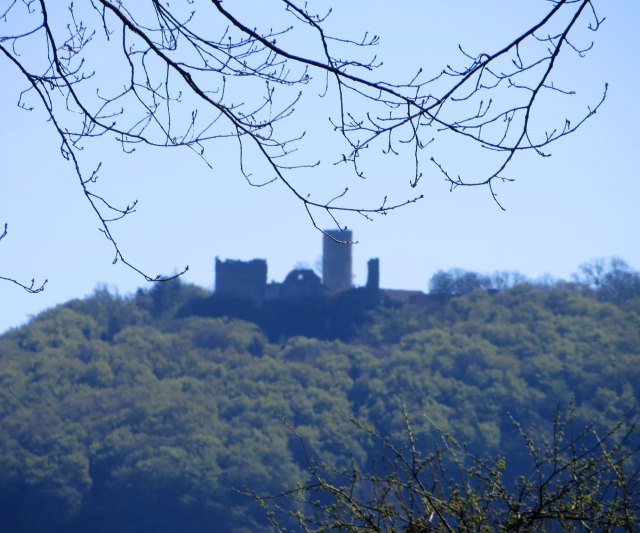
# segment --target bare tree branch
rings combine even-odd
[[[524,429],[514,421],[530,464],[530,470],[507,475],[505,458],[485,458],[474,456],[450,435],[439,430],[444,444],[420,445],[415,438],[409,417],[405,414],[405,436],[400,443],[380,435],[357,421],[352,421],[388,453],[379,463],[362,467],[340,468],[316,464],[304,449],[309,479],[292,489],[268,496],[245,493],[255,498],[266,512],[272,524],[279,530],[292,523],[305,532],[332,531],[351,531],[424,533],[435,531],[635,531],[640,523],[640,503],[637,483],[638,473],[637,420],[630,418],[601,433],[589,426],[575,431],[575,412],[558,410],[548,440],[540,430]]]
[[[251,14],[229,2],[199,0],[130,2],[110,0],[56,3],[53,11],[50,0],[12,1],[0,15],[0,56],[27,85],[17,102],[25,110],[42,107],[60,140],[61,155],[71,163],[84,194],[114,252],[114,257],[152,282],[176,277],[146,274],[123,255],[113,224],[135,212],[137,201],[118,207],[96,189],[101,161],[87,161],[81,150],[98,139],[111,139],[128,154],[141,144],[159,148],[187,148],[212,168],[207,148],[223,140],[236,139],[240,171],[251,185],[258,187],[278,181],[302,204],[313,225],[319,229],[318,217],[323,214],[342,228],[341,215],[352,212],[371,219],[420,200],[424,193],[416,191],[427,168],[435,168],[451,186],[486,186],[499,206],[494,183],[514,180],[506,173],[518,153],[530,151],[546,158],[548,145],[574,132],[598,111],[606,96],[606,84],[601,97],[580,115],[557,122],[544,116],[546,105],[542,97],[571,98],[576,92],[554,81],[559,57],[571,54],[583,57],[593,44],[579,45],[585,31],[596,31],[601,23],[592,0],[557,0],[542,19],[494,52],[473,53],[460,48],[462,67],[447,65],[431,77],[420,64],[406,83],[375,77],[382,61],[372,53],[381,40],[377,35],[335,35],[330,31],[332,10],[314,11],[309,5],[289,0],[271,0],[265,9],[280,14],[280,28],[257,27]],[[314,192],[296,178],[326,164],[346,166],[357,179],[367,179],[381,157],[396,155],[411,163],[405,190],[391,190],[374,203],[362,203],[347,184],[334,191]],[[334,131],[336,148],[321,150],[309,145],[296,108],[308,104],[310,91],[319,81],[324,87],[318,97]],[[494,155],[489,167],[466,177],[442,158],[443,142],[452,137]]]
[[[20,282],[14,278],[4,276],[0,275],[0,280],[12,283],[20,287],[29,293],[35,294],[43,291],[48,281],[47,279],[41,284],[36,284],[35,279],[31,279],[30,283],[27,284]],[[0,242],[7,236],[8,232],[8,225],[6,222],[4,225],[3,231],[0,235]]]

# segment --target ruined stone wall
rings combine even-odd
[[[294,299],[317,298],[323,295],[323,288],[320,278],[312,270],[306,269],[296,269],[289,273],[280,287],[280,297],[284,299]]]
[[[255,259],[247,262],[236,260],[227,260],[223,262],[216,258],[215,273],[215,288],[216,296],[224,298],[234,298],[246,300],[256,304],[260,304],[264,301],[267,281],[267,262],[263,259]]]

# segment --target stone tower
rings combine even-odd
[[[348,230],[326,230],[323,236],[323,255],[322,266],[323,284],[330,291],[338,291],[347,290],[352,287],[352,231]]]
[[[377,258],[373,258],[368,261],[368,272],[366,288],[373,291],[378,291],[380,287],[379,278],[380,280],[379,259]]]

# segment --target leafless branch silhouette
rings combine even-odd
[[[24,78],[26,88],[18,95],[18,105],[26,110],[41,106],[60,140],[60,154],[70,162],[84,194],[114,252],[114,263],[120,261],[150,281],[168,280],[186,271],[188,266],[173,276],[149,275],[130,262],[113,232],[113,224],[136,211],[137,200],[119,207],[96,188],[101,162],[85,163],[81,150],[94,141],[109,138],[130,153],[142,144],[159,148],[187,148],[211,167],[208,146],[228,138],[237,141],[240,169],[248,182],[257,187],[280,181],[304,208],[314,226],[319,229],[318,215],[324,213],[340,227],[342,214],[349,211],[370,219],[420,200],[424,195],[417,190],[427,166],[448,181],[451,187],[485,185],[500,208],[494,183],[514,180],[507,172],[518,153],[530,151],[547,157],[549,144],[576,131],[600,108],[606,96],[606,85],[599,99],[576,118],[547,124],[543,94],[569,98],[575,93],[553,81],[560,56],[587,53],[592,43],[581,44],[585,32],[596,31],[602,22],[591,0],[553,0],[548,14],[494,52],[471,53],[460,48],[461,67],[445,66],[433,77],[420,68],[404,82],[376,78],[381,61],[372,53],[380,37],[367,34],[361,37],[334,35],[329,31],[332,9],[319,14],[306,3],[272,0],[267,9],[280,15],[280,29],[255,28],[245,7],[218,0],[145,1],[91,0],[79,3],[44,0],[12,0],[0,12],[0,55],[4,60],[3,72]],[[306,131],[297,110],[314,80],[321,80],[325,90],[312,94],[326,106],[339,149],[329,156],[333,164],[347,166],[357,178],[367,179],[364,161],[400,154],[412,163],[405,197],[394,191],[368,206],[345,186],[321,194],[310,192],[294,178],[301,172],[319,167],[318,153],[304,143]],[[492,165],[485,173],[466,177],[440,159],[437,140],[451,135],[493,154]],[[257,178],[249,168],[260,168]]]
[[[23,283],[14,278],[0,275],[0,280],[8,282],[14,284],[28,292],[34,294],[43,291],[48,281],[45,279],[44,283],[38,284],[34,281],[36,280],[32,278],[29,284]],[[0,242],[7,236],[8,232],[8,224],[5,222],[2,233],[0,235]]]

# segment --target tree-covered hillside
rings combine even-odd
[[[577,421],[604,428],[630,417],[640,405],[640,298],[606,298],[583,283],[540,286],[523,283],[501,291],[478,290],[458,296],[443,295],[428,304],[378,305],[363,316],[349,342],[294,336],[271,341],[256,324],[225,317],[185,316],[190,303],[206,296],[200,289],[174,282],[124,299],[101,289],[91,297],[52,309],[0,337],[0,530],[16,532],[155,532],[254,531],[265,526],[265,515],[245,491],[269,495],[308,479],[308,461],[339,467],[354,464],[365,468],[380,455],[379,444],[349,420],[353,417],[380,434],[402,438],[404,409],[410,414],[418,443],[427,448],[440,441],[441,431],[451,433],[475,453],[490,457],[505,456],[510,476],[523,468],[522,448],[511,419],[537,427],[539,436],[549,431],[557,406],[575,405]]]

